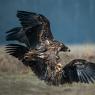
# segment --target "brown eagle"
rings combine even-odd
[[[59,52],[61,51],[66,52],[66,51],[70,51],[69,48],[62,43],[54,39],[50,29],[50,25],[49,21],[45,16],[31,12],[22,11],[18,11],[17,13],[17,17],[18,17],[21,23],[21,27],[18,27],[14,28],[7,32],[6,40],[9,41],[17,41],[20,43],[16,44],[8,44],[6,47],[6,51],[11,55],[17,58],[22,61],[24,65],[29,66],[30,66],[34,73],[42,80],[43,80],[49,84],[54,85],[58,85],[66,83],[78,82],[87,83],[91,82],[93,83],[95,79],[95,64],[82,59],[76,59],[64,66],[59,56]]]

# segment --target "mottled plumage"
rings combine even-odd
[[[21,23],[21,27],[17,27],[12,29],[7,32],[8,36],[7,34],[6,38],[8,41],[12,41],[14,40],[18,41],[22,43],[25,43],[29,48],[34,47],[34,49],[37,45],[46,40],[52,40],[53,38],[53,36],[50,29],[50,25],[48,20],[45,16],[31,12],[19,11],[17,13],[17,17],[18,17]]]
[[[47,84],[54,85],[58,85],[66,83],[79,82],[84,83],[88,83],[92,82],[93,83],[95,79],[95,64],[82,59],[77,59],[73,60],[66,65],[65,66],[59,56],[59,52],[62,51],[67,52],[65,51],[70,51],[69,48],[62,43],[54,39],[50,29],[50,25],[48,19],[44,16],[40,14],[37,14],[32,12],[18,11],[17,13],[17,17],[18,17],[21,23],[21,26],[12,29],[7,32],[6,40],[9,41],[14,41],[14,40],[19,42],[19,44],[8,44],[6,47],[6,52],[22,61],[23,64],[27,66],[30,66],[33,71],[38,77],[39,79],[44,80]]]

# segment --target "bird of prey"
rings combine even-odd
[[[17,17],[19,18],[21,25],[20,27],[16,27],[8,31],[7,32],[6,40],[9,41],[14,41],[14,40],[24,44],[28,49],[37,49],[41,50],[45,49],[46,45],[50,44],[51,42],[55,41],[55,40],[51,32],[49,20],[44,16],[43,15],[31,12],[22,11],[18,11],[17,13]],[[57,41],[56,42],[62,45],[61,46],[63,49],[64,47],[63,43],[61,43]]]
[[[38,54],[42,56],[37,56],[38,58],[36,59],[39,59],[38,62],[35,62],[35,65],[41,65],[41,67],[39,66],[40,67],[38,72],[38,76],[39,74],[40,76],[39,75],[40,79],[44,80],[47,84],[51,85],[55,85],[57,86],[61,84],[61,85],[65,83],[81,82],[82,83],[94,83],[95,79],[95,63],[87,61],[88,60],[80,59],[75,59],[68,63],[69,64],[64,65],[63,62],[58,55],[57,49],[58,49],[57,47],[53,47],[53,45],[49,46],[48,50],[43,53],[39,54],[41,53]],[[32,68],[31,60],[30,60],[29,66],[31,64],[30,68],[31,66]],[[29,57],[29,55],[26,56]],[[27,63],[26,61],[25,65]],[[38,68],[37,66],[36,69]],[[31,57],[29,58],[31,59]]]
[[[18,11],[17,14],[17,16],[21,22],[21,27],[18,27],[14,28],[7,32],[6,40],[9,41],[13,41],[15,40],[21,42],[18,44],[8,44],[6,47],[6,51],[11,55],[17,58],[22,61],[23,64],[27,66],[30,66],[33,71],[38,77],[39,79],[44,80],[47,84],[54,85],[58,85],[66,83],[79,82],[89,83],[91,82],[93,83],[95,79],[95,64],[82,59],[77,59],[73,60],[66,65],[65,66],[59,56],[59,52],[62,51],[67,52],[65,51],[70,51],[69,48],[62,43],[54,39],[50,29],[50,25],[48,19],[44,16],[40,14],[37,14],[32,12]],[[23,43],[25,44],[22,44]]]

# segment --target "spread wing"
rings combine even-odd
[[[18,41],[22,43],[25,43],[29,48],[31,47],[35,47],[40,43],[43,41],[48,40],[46,39],[52,40],[53,38],[53,36],[50,29],[50,24],[48,20],[45,16],[31,12],[22,11],[18,11],[17,13],[17,17],[19,18],[21,25],[21,27],[17,27],[12,29],[7,32],[6,40],[8,41],[12,41],[14,40]]]
[[[79,59],[74,60],[72,61],[63,68],[64,74],[63,75],[63,79],[62,80],[66,82],[67,81],[68,82],[72,82],[70,83],[75,82],[88,83],[92,82],[91,83],[95,82],[95,64],[87,61],[85,60]]]
[[[16,44],[8,44],[6,47],[6,52],[15,57],[19,59],[23,59],[24,58],[24,54],[27,52],[28,52],[28,48],[22,45]]]

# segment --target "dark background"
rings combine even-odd
[[[18,19],[16,18],[16,14],[17,10],[21,10],[30,11],[36,12],[44,15],[50,20],[51,24],[51,28],[54,35],[56,39],[62,41],[67,44],[74,44],[91,43],[95,43],[95,0],[0,0],[0,44],[2,44],[6,43],[5,38],[5,32],[10,29],[19,25],[20,25]]]

